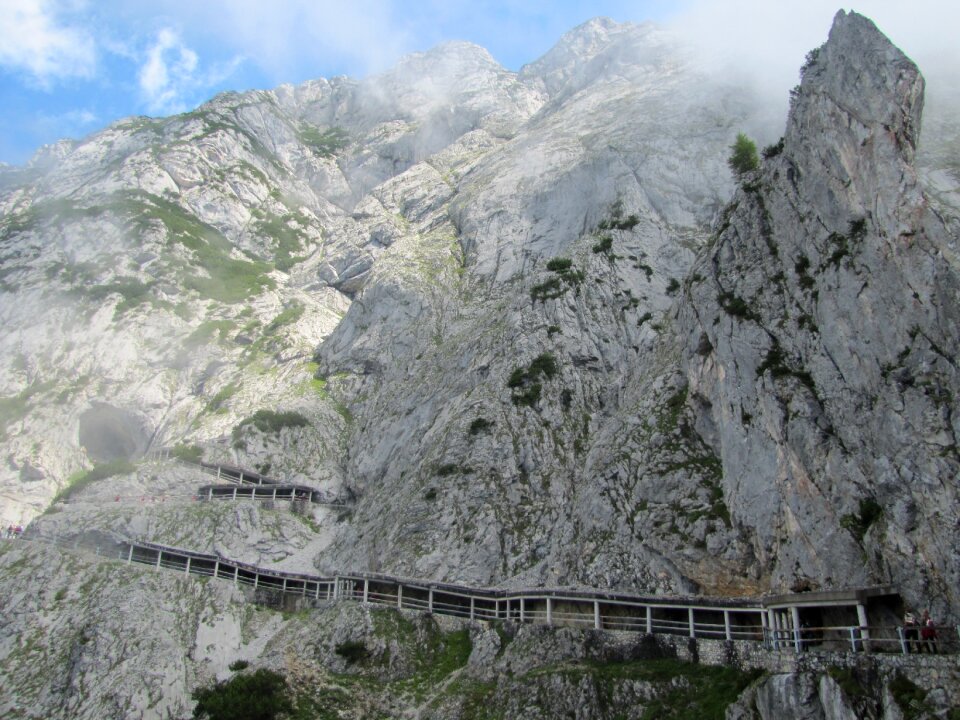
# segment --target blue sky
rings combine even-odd
[[[469,40],[483,46],[505,67],[515,70],[546,52],[564,32],[598,14],[620,21],[652,21],[675,28],[715,64],[718,57],[782,95],[796,82],[796,72],[807,50],[823,42],[837,7],[836,0],[631,0],[597,0],[593,2],[415,0],[131,0],[0,0],[0,162],[23,164],[39,145],[64,137],[81,137],[119,118],[137,114],[161,116],[193,108],[219,91],[262,88],[343,74],[359,77],[390,67],[402,54],[429,48],[447,39]],[[923,61],[953,70],[960,67],[954,36],[960,13],[944,0],[865,0],[853,8],[871,17],[930,74]]]

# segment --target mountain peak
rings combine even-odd
[[[563,35],[556,45],[539,59],[523,67],[519,73],[522,80],[540,79],[549,94],[555,95],[563,90],[575,90],[604,72],[631,72],[635,69],[657,64],[674,55],[672,50],[674,43],[668,34],[652,23],[618,23],[606,17],[597,17],[584,23]]]

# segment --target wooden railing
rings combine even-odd
[[[198,491],[198,496],[202,499],[239,499],[245,498],[263,500],[303,500],[311,503],[345,508],[347,504],[343,498],[306,485],[285,482],[248,469],[227,464],[206,462],[178,456],[171,449],[160,449],[149,452],[147,458],[177,461],[216,478],[219,482],[215,484],[201,486]]]

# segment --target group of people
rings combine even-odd
[[[919,653],[928,652],[933,654],[937,653],[937,634],[935,625],[927,610],[924,611],[919,622],[911,610],[907,610],[904,616],[904,639],[908,653]]]
[[[18,538],[22,535],[23,531],[23,526],[18,524],[19,525],[8,525],[5,531],[4,537],[8,539],[14,539]]]

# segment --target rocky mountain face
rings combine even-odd
[[[738,129],[755,127],[759,99],[694,68],[677,39],[654,27],[590,21],[519,73],[506,72],[481,48],[457,42],[404,59],[390,73],[360,81],[342,78],[219,97],[184,116],[126,119],[80,142],[47,147],[25,168],[0,168],[0,413],[2,524],[32,520],[28,536],[93,545],[132,536],[294,570],[373,571],[481,584],[586,585],[655,592],[729,595],[893,583],[909,603],[949,620],[960,612],[957,554],[957,241],[960,231],[958,128],[941,103],[920,142],[924,84],[918,69],[863,16],[839,13],[827,44],[809,55],[781,139],[765,150],[758,168],[733,178],[726,161]],[[48,717],[177,716],[190,709],[189,690],[243,656],[280,668],[298,620],[246,611],[239,595],[184,579],[171,589],[136,571],[112,590],[95,562],[80,590],[59,550],[6,550],[0,559],[18,602],[0,616],[0,668]],[[163,463],[125,464],[151,448],[199,444],[206,456],[346,496],[351,507],[304,517],[246,503],[194,503],[197,473]],[[830,680],[793,678],[752,690],[772,718],[787,699],[818,685],[825,706],[839,703]],[[129,661],[122,630],[141,622],[131,605],[156,607],[159,619],[144,637],[158,670]],[[357,619],[341,608],[330,615],[321,666],[343,670],[331,649]],[[505,715],[528,717],[541,684],[510,683],[518,705]],[[42,657],[47,679],[70,657],[69,681],[53,687],[22,670]],[[639,715],[658,691],[630,689]],[[104,689],[85,705],[84,687]]]

